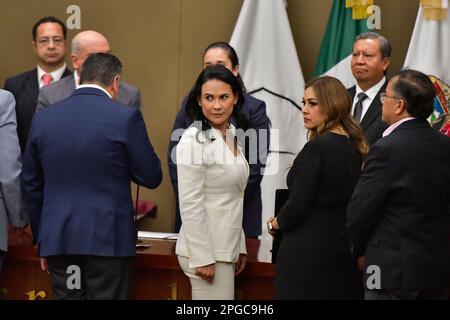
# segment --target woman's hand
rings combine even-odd
[[[244,269],[246,265],[247,257],[247,255],[245,254],[241,254],[240,253],[239,258],[235,265],[235,276],[239,275]]]
[[[40,263],[42,271],[47,272],[45,273],[49,274],[48,265],[47,259],[41,257],[40,259]]]
[[[276,217],[270,217],[266,222],[269,234],[275,237],[279,228],[278,222]]]
[[[213,283],[215,274],[215,265],[214,263],[209,265],[196,268],[196,275],[200,276],[202,279],[210,283]]]

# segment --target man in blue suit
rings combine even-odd
[[[242,112],[248,121],[250,126],[250,130],[254,130],[257,141],[251,142],[243,140],[247,137],[252,138],[252,134],[247,131],[245,137],[238,137],[240,144],[244,146],[245,155],[250,166],[250,177],[245,191],[243,225],[244,231],[247,238],[257,238],[262,233],[262,219],[261,182],[269,148],[270,121],[266,113],[266,106],[264,102],[253,97],[248,94],[244,94],[245,101],[242,108]],[[181,221],[179,209],[178,194],[177,166],[175,161],[176,147],[182,134],[193,122],[186,112],[187,97],[185,97],[175,119],[169,144],[168,155],[169,171],[172,183],[176,196],[176,205],[175,232],[179,231],[181,225]],[[237,77],[245,92],[245,87],[239,73],[239,60],[234,48],[225,42],[216,42],[211,44],[205,49],[203,57],[203,67],[205,68],[210,65],[221,64],[228,68]]]
[[[122,66],[119,60],[111,54],[98,53],[90,56],[84,64],[81,76],[81,86],[68,98],[36,114],[34,118],[24,159],[22,179],[24,193],[28,206],[34,239],[38,246],[38,255],[47,259],[54,299],[127,299],[130,291],[135,250],[136,232],[133,220],[133,210],[130,184],[131,180],[148,188],[157,188],[162,179],[160,161],[149,140],[141,112],[136,108],[130,108],[112,100],[117,97]]]

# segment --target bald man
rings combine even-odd
[[[79,86],[79,81],[82,67],[84,62],[91,54],[98,53],[109,53],[111,50],[108,40],[101,34],[95,31],[84,31],[77,34],[73,39],[71,45],[71,61],[74,72],[73,77],[67,77],[46,87],[39,93],[37,107],[37,111],[56,103],[70,96]],[[139,90],[133,86],[121,81],[117,101],[123,104],[140,109],[141,100]]]

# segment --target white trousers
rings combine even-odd
[[[234,300],[234,284],[235,276],[234,274],[235,268],[233,263],[217,262],[215,264],[215,274],[213,283],[210,283],[195,274],[195,269],[189,268],[189,259],[186,257],[178,256],[179,263],[183,271],[189,278],[192,289],[192,300]]]

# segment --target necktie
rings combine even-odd
[[[369,97],[363,92],[362,92],[358,94],[358,100],[355,106],[355,107],[353,115],[354,119],[359,123],[361,122],[361,120],[363,109],[363,101]]]
[[[41,78],[43,82],[43,85],[44,87],[48,85],[54,80],[51,74],[43,74]]]

